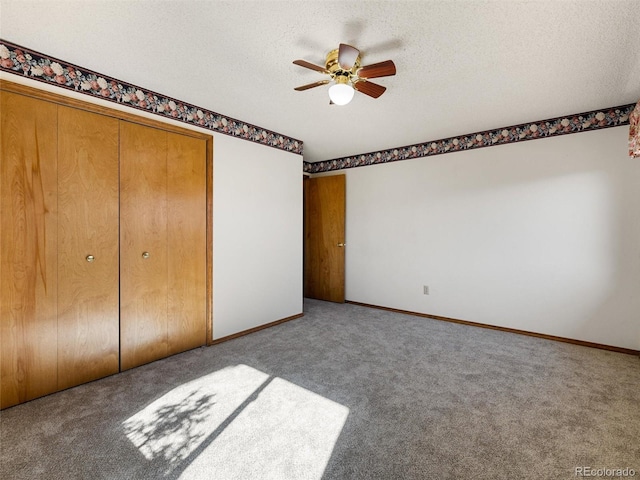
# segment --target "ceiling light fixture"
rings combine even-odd
[[[344,76],[337,76],[335,79],[335,83],[328,89],[328,93],[331,101],[335,104],[340,106],[348,104],[353,98],[355,92],[349,81],[349,78]]]

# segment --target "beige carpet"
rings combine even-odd
[[[575,479],[576,468],[633,468],[640,479],[640,361],[638,357],[366,308],[306,300],[304,318],[215,346],[199,349],[0,412],[0,478],[5,479],[368,479]]]

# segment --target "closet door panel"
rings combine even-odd
[[[169,354],[177,353],[206,344],[206,181],[206,141],[188,136],[170,133],[167,140],[168,152],[167,159],[168,177],[167,202],[168,208],[168,332]]]
[[[167,165],[166,161],[167,135],[164,131],[127,122],[120,121],[120,209],[121,217],[120,242],[121,290],[120,294],[121,306],[120,342],[121,346],[121,369],[123,370],[167,356]]]
[[[57,106],[48,102],[2,91],[0,95],[1,129],[0,204],[1,208],[0,257],[0,407],[3,408],[53,392],[57,389],[57,197],[56,163],[57,153]]]
[[[58,381],[60,390],[119,372],[119,259],[118,255],[119,229],[119,209],[118,146],[119,124],[117,119],[63,106],[58,108],[58,219]]]

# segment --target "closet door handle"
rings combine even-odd
[[[338,247],[342,247],[346,246],[346,243],[338,243],[337,245]]]
[[[142,258],[144,259],[148,259],[150,257],[150,253],[145,251],[145,252],[142,253]]]
[[[91,263],[92,262],[96,259],[95,258],[93,255],[87,255],[86,257],[86,261]]]

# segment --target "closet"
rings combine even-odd
[[[211,329],[211,191],[212,137],[3,81],[0,85],[1,117],[0,218],[0,408],[4,408],[208,343]]]

